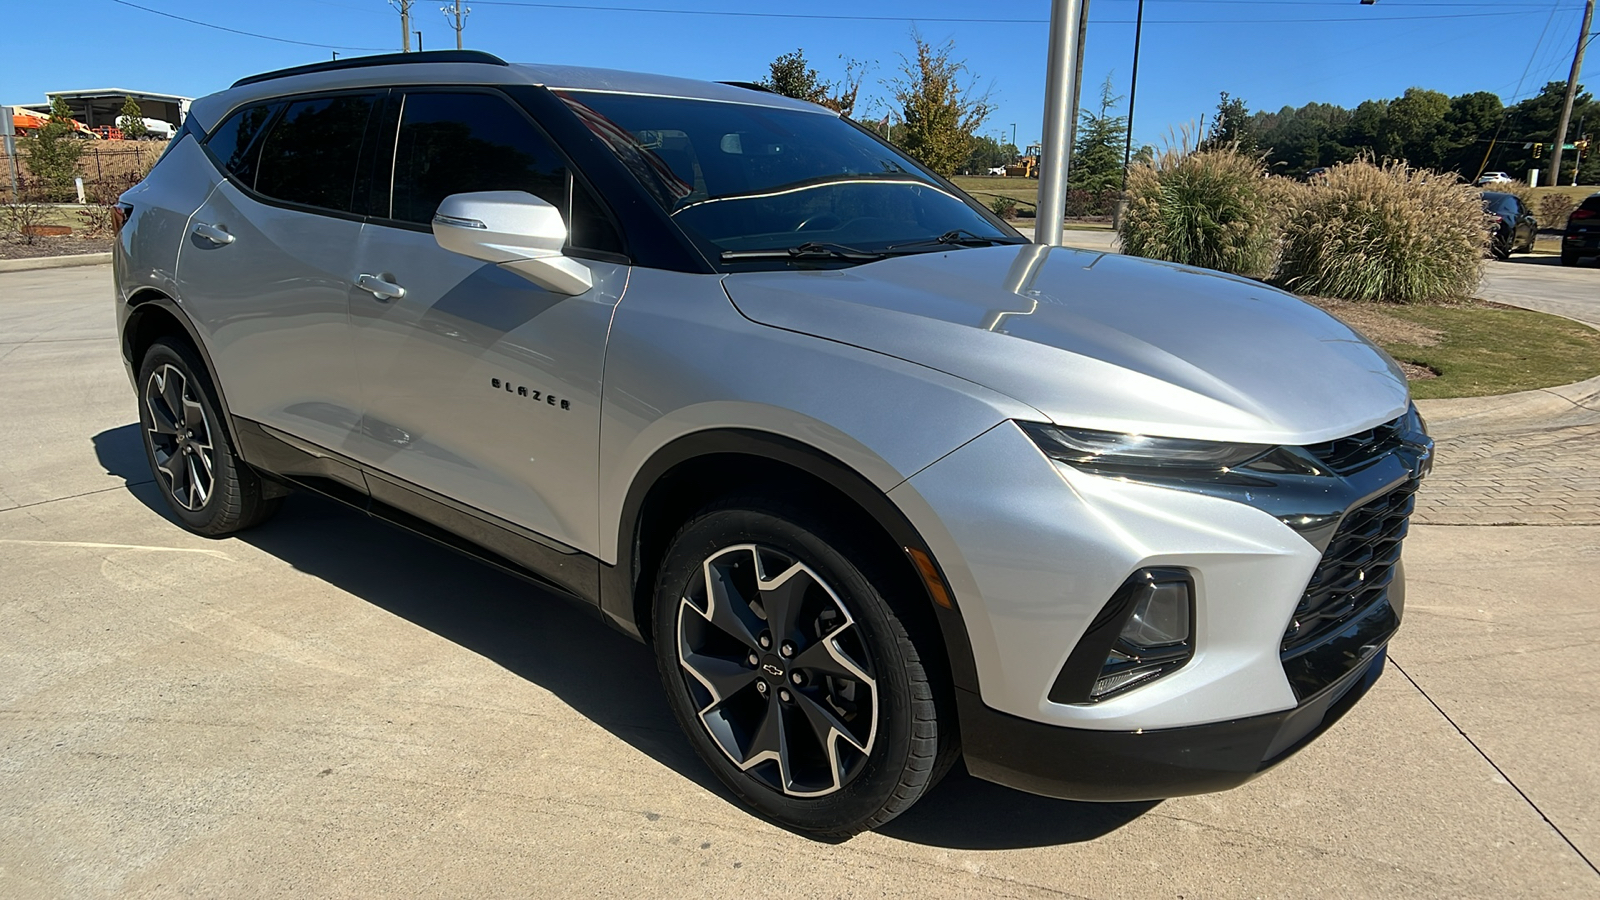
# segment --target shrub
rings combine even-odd
[[[1136,165],[1128,175],[1128,208],[1122,219],[1119,232],[1124,253],[1165,260],[1250,276],[1271,275],[1276,256],[1284,186],[1269,176],[1260,157],[1231,148],[1186,152],[1186,148],[1168,149],[1150,164]]]
[[[34,244],[36,236],[34,229],[45,222],[49,209],[40,203],[24,200],[19,202],[0,206],[0,228],[19,237],[28,245]]]
[[[1329,296],[1348,300],[1411,303],[1462,297],[1477,289],[1489,236],[1488,222],[1479,191],[1450,174],[1411,169],[1397,162],[1380,166],[1360,160],[1332,167],[1324,184],[1305,186],[1285,224],[1279,281],[1297,293]]]
[[[1541,228],[1556,229],[1564,228],[1567,219],[1576,207],[1575,202],[1566,194],[1557,192],[1548,194],[1541,199],[1538,208],[1537,219]]]
[[[1004,219],[1011,219],[1016,217],[1018,203],[1013,198],[1002,196],[996,196],[991,199],[989,206],[994,213]]]

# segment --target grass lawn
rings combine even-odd
[[[1440,306],[1401,306],[1306,298],[1367,335],[1399,361],[1433,370],[1438,376],[1411,380],[1412,394],[1421,399],[1484,396],[1556,386],[1600,376],[1600,331],[1565,318],[1478,301]]]

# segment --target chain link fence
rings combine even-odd
[[[140,141],[86,141],[78,161],[76,178],[82,181],[82,195],[80,199],[76,182],[53,184],[35,176],[28,167],[27,153],[20,151],[14,159],[0,151],[0,203],[82,203],[104,205],[112,204],[119,194],[135,184],[148,172],[165,148],[165,143]]]

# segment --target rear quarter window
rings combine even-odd
[[[266,126],[281,107],[281,103],[275,102],[248,106],[235,112],[213,131],[206,140],[205,145],[218,165],[245,185],[254,187],[258,140]]]

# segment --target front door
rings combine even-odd
[[[359,458],[376,469],[591,554],[599,549],[597,502],[599,407],[604,356],[611,315],[627,283],[628,267],[619,261],[616,232],[588,196],[574,204],[573,193],[586,190],[530,118],[498,92],[459,90],[411,92],[402,99],[395,146],[392,197],[363,228],[356,265],[347,277],[370,288],[354,292],[350,309],[364,398]],[[505,269],[445,251],[434,241],[429,224],[441,200],[452,193],[522,189],[563,209],[570,227],[575,205],[597,251],[584,261],[594,272],[594,287],[580,296],[549,292]]]

